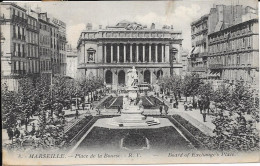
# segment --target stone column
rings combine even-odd
[[[132,55],[133,57],[132,52],[132,44],[130,44],[130,62],[132,62]]]
[[[155,62],[158,62],[158,47],[156,43],[155,48]]]
[[[140,45],[136,44],[136,61],[139,62],[139,46]]]
[[[124,43],[124,62],[126,62],[126,45]]]
[[[106,44],[104,44],[104,63],[107,63],[107,53]]]
[[[120,62],[119,57],[119,43],[117,46],[117,62]]]
[[[113,44],[111,44],[111,63],[113,63]]]
[[[95,55],[97,55],[95,59],[95,62],[102,62],[102,58],[101,60],[102,56],[101,57],[103,50],[103,46],[100,42],[98,45],[97,54]]]
[[[161,52],[162,50],[161,54],[162,58],[161,56],[162,62],[165,62],[164,56],[165,58],[164,53],[164,45],[161,45]]]
[[[149,62],[151,62],[151,44],[149,44]]]
[[[145,62],[145,45],[143,45],[143,62]]]
[[[166,45],[165,48],[165,62],[170,62],[169,57],[169,45]]]

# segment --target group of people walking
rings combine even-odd
[[[162,105],[161,103],[159,107],[160,115],[163,115],[163,111],[164,109],[165,115],[168,115],[168,110],[169,108],[163,101]]]
[[[184,102],[184,110],[187,111],[192,111],[192,109],[196,109],[199,108],[200,112],[201,115],[202,113],[203,121],[206,122],[206,118],[207,114],[209,114],[210,107],[210,103],[209,99],[205,97],[201,97],[197,102],[195,101],[192,102],[194,103],[190,102]]]

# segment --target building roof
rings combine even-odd
[[[234,27],[241,26],[247,24],[251,22],[258,22],[258,19],[253,19],[240,23],[236,24],[226,28],[219,31],[218,31],[208,34],[208,36],[214,35],[225,31],[228,30],[234,29]]]
[[[197,24],[204,20],[208,18],[209,14],[206,14],[202,16],[198,19],[192,22],[191,25]]]
[[[27,10],[19,6],[15,3],[11,2],[2,2],[1,5],[12,5],[12,6],[24,11],[25,13]]]

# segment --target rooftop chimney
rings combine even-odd
[[[102,29],[102,25],[99,25],[99,29]]]
[[[87,23],[86,28],[86,30],[92,30],[92,24],[91,23]]]
[[[151,29],[155,29],[155,24],[153,22],[151,25]]]
[[[171,25],[171,29],[173,29],[173,25]]]
[[[41,13],[41,8],[37,6],[36,11],[37,13]]]

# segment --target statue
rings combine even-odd
[[[127,75],[128,79],[127,84],[128,87],[135,87],[138,81],[138,78],[137,71],[133,65],[133,68],[129,70],[128,69]]]

